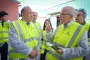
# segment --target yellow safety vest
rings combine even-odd
[[[87,23],[84,25],[87,32],[87,35],[90,28],[90,24],[88,23]],[[88,46],[90,46],[90,38],[88,38]]]
[[[4,22],[4,26],[2,28],[2,23],[0,23],[0,43],[8,42],[8,37],[9,25],[8,23]]]
[[[45,50],[46,38],[46,31],[44,30],[42,30],[42,34],[43,40],[41,46],[40,53],[43,54]]]
[[[30,26],[27,25],[24,21],[20,20],[13,22],[12,23],[13,27],[14,26],[16,33],[18,36],[18,40],[23,40],[26,45],[31,48],[36,48],[38,44],[39,36],[38,32],[37,32],[36,28],[32,22],[30,22]],[[26,58],[28,56],[25,56],[19,52],[17,51],[13,48],[11,48],[10,51],[10,58]],[[17,46],[18,46],[18,45],[17,44]]]
[[[41,27],[41,26],[39,22],[36,22],[36,29],[38,30],[39,34],[42,34]]]
[[[42,35],[41,26],[39,22],[35,22],[37,23],[33,23],[36,28],[37,31],[39,35],[39,39],[40,38],[38,43],[38,47],[37,47],[40,52],[41,41]]]
[[[64,30],[64,25],[62,24],[60,25],[56,32],[55,36],[54,37],[53,44],[55,44],[57,46],[65,48],[75,48],[77,46],[78,42],[80,39],[80,38],[85,30],[84,26],[83,28],[82,25],[79,24],[75,22],[74,22],[70,25],[65,29]],[[62,60],[63,58],[63,56],[57,53],[56,50],[55,51],[52,47],[47,54],[46,56],[46,60]],[[83,57],[79,57],[81,58],[73,58],[69,60],[82,60]]]
[[[88,32],[90,25],[90,24],[86,23],[84,24],[86,25],[84,25],[87,32]]]
[[[42,41],[40,53],[43,54],[45,51],[45,49],[48,50],[51,48],[45,44],[48,42],[49,42],[51,41],[47,41],[46,36],[46,30],[42,30],[43,35],[43,39],[45,40]]]

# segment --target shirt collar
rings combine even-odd
[[[85,23],[85,19],[82,24],[83,25],[85,25],[86,21]]]
[[[66,28],[71,24],[76,21],[74,20],[71,21],[67,24],[65,25],[64,23],[64,28]]]
[[[10,20],[6,20],[7,23],[10,23]]]
[[[27,22],[23,19],[22,19],[25,23],[29,23]]]

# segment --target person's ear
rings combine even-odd
[[[24,13],[22,13],[22,16],[24,16]]]
[[[73,18],[72,14],[71,16],[70,14],[70,18]]]

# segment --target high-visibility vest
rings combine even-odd
[[[40,52],[41,41],[42,35],[41,26],[39,22],[35,22],[37,23],[33,23],[36,28],[37,31],[39,35],[39,39],[38,46],[36,47]]]
[[[36,26],[35,26],[39,33],[40,34],[42,34],[41,27],[40,23],[38,22],[36,22]]]
[[[63,24],[59,26],[59,27],[56,32],[54,37],[53,44],[59,47],[68,48],[75,48],[77,45],[80,39],[80,38],[84,32],[85,31],[85,27],[75,22],[74,22],[70,25],[65,29],[64,30],[64,25]],[[63,56],[57,53],[56,50],[55,51],[52,47],[48,52],[46,56],[46,60],[60,60],[64,59]],[[84,57],[80,57],[78,58],[72,58],[68,60],[82,60],[83,58]]]
[[[46,30],[42,30],[43,40],[41,46],[40,52],[42,55],[45,51],[45,49],[48,50],[51,48],[45,44],[48,42],[51,42],[47,40],[46,35]]]
[[[0,23],[0,43],[8,42],[8,35],[9,27],[9,23],[5,22],[4,23],[3,27],[2,28],[2,23]]]
[[[15,30],[18,37],[18,40],[22,40],[27,46],[31,48],[35,48],[38,44],[39,39],[39,35],[36,29],[36,28],[32,22],[31,21],[29,27],[24,21],[20,20],[17,21],[13,22],[12,21],[12,25],[13,25]],[[12,47],[10,50],[10,58],[26,58],[28,56],[26,56],[21,53],[17,51]],[[18,45],[17,44],[17,46],[18,46]]]
[[[42,55],[45,51],[45,47],[46,41],[46,31],[44,30],[42,30],[42,36],[43,38],[40,50],[40,52]]]
[[[85,23],[85,25],[84,25],[87,32],[89,37],[88,36],[88,46],[90,46],[90,36],[89,35],[90,35],[89,31],[90,33],[90,24],[89,23]]]
[[[90,25],[89,23],[85,23],[85,25],[84,25],[87,32],[88,32]]]

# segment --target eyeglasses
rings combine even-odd
[[[73,16],[70,14],[59,14],[61,15],[65,16],[63,15],[68,15]]]
[[[65,16],[66,15],[70,15],[72,18],[72,15],[70,14],[61,14],[59,15]]]
[[[36,16],[38,15],[34,15],[32,16]]]
[[[84,15],[77,14],[77,16],[82,16]]]
[[[29,14],[33,14],[33,12],[29,12]]]
[[[70,14],[59,14],[62,15],[72,15]]]

